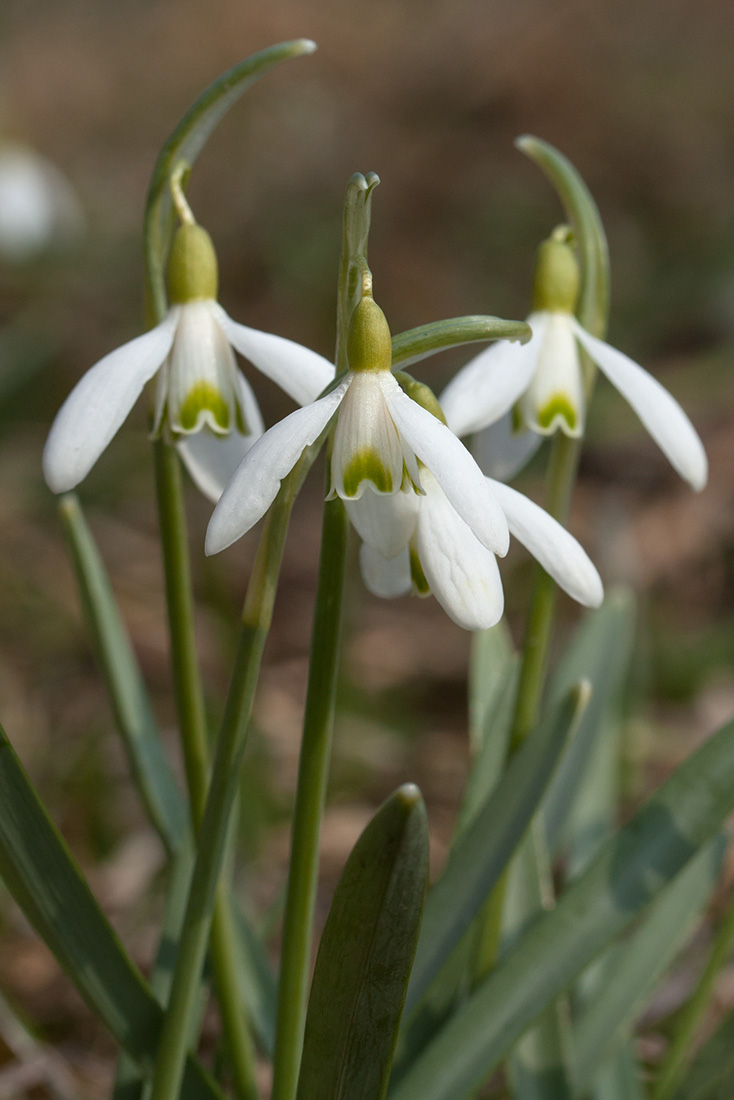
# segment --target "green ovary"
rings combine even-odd
[[[574,432],[577,426],[578,420],[577,411],[566,396],[559,394],[550,399],[538,412],[538,422],[541,428],[549,429],[557,417],[564,421],[567,426],[569,432]]]
[[[344,470],[343,477],[344,492],[347,498],[356,497],[360,484],[365,480],[370,481],[379,493],[391,494],[394,490],[392,474],[384,465],[378,453],[370,449],[365,449],[353,455]]]
[[[195,430],[202,412],[209,412],[217,427],[225,433],[230,431],[230,410],[220,391],[211,382],[202,381],[195,384],[188,392],[187,396],[180,406],[178,420],[182,431],[191,431]]]

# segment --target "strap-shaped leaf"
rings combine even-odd
[[[148,815],[170,854],[177,853],[177,879],[186,885],[178,903],[182,908],[193,862],[193,855],[187,809],[161,740],[157,724],[136,658],[114,597],[106,570],[78,500],[74,494],[65,494],[60,500],[60,512],[76,573],[83,607],[107,686],[117,725],[123,740]],[[238,971],[243,997],[257,1032],[266,1050],[272,1050],[275,1007],[275,980],[262,944],[238,909],[239,957]],[[171,941],[170,929],[163,934]],[[156,996],[162,992],[154,985]],[[169,957],[174,952],[169,944]]]
[[[599,1067],[629,1029],[652,991],[691,932],[693,925],[706,906],[719,875],[726,844],[720,836],[697,855],[662,893],[631,938],[620,943],[612,953],[604,969],[604,981],[575,1024],[574,1040],[578,1089],[586,1089]]]
[[[604,735],[602,723],[618,699],[629,665],[634,634],[635,610],[633,598],[626,590],[618,589],[608,594],[602,607],[597,611],[587,614],[561,661],[550,686],[549,697],[551,701],[561,699],[571,685],[584,678],[593,686],[591,699],[543,800],[542,809],[549,850],[555,856],[562,841],[566,825],[599,737]]]
[[[0,731],[0,873],[13,897],[93,1011],[109,1029],[118,1043],[143,1067],[151,1067],[162,1022],[162,1010],[99,907],[65,843],[40,802],[4,732]],[[188,1058],[181,1100],[216,1100],[222,1096],[216,1084],[193,1058]]]
[[[147,279],[146,300],[151,324],[161,320],[166,310],[164,267],[169,246],[172,223],[172,204],[168,179],[178,162],[183,161],[191,168],[215,127],[244,92],[275,65],[284,60],[313,52],[317,48],[311,40],[298,39],[267,48],[238,63],[213,82],[198,98],[176,127],[158,157],[148,193],[145,216],[145,246]]]
[[[726,1017],[700,1050],[683,1082],[675,1095],[675,1100],[731,1100],[734,1075],[734,1013]]]
[[[410,1068],[394,1092],[394,1100],[454,1100],[469,1093],[488,1076],[515,1041],[551,1001],[647,906],[716,832],[734,805],[734,723],[727,725],[702,746],[673,775],[624,828],[606,842],[589,868],[561,897],[554,910],[540,917]]]
[[[404,785],[386,802],[367,826],[349,857],[336,890],[318,952],[308,1010],[297,1100],[382,1100],[385,1094],[412,961],[415,953],[428,873],[428,827],[423,799],[415,786]]]
[[[76,496],[70,492],[60,499],[59,509],[73,562],[84,610],[116,719],[136,782],[150,819],[171,855],[179,849],[188,829],[188,811],[163,746],[157,725],[132,647],[116,603],[105,568]]]
[[[531,819],[572,728],[582,712],[588,697],[588,687],[580,687],[573,690],[528,739],[510,763],[500,782],[452,849],[446,868],[429,893],[405,1009],[406,1020],[415,1009],[497,882]]]
[[[429,323],[393,336],[392,343],[393,367],[405,368],[437,352],[461,345],[500,339],[518,340],[524,343],[531,338],[531,330],[525,322],[504,320],[493,316],[471,315]]]

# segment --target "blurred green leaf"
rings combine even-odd
[[[601,1067],[595,1079],[592,1094],[594,1100],[648,1100],[639,1063],[634,1052],[631,1040],[626,1040],[615,1056]]]
[[[504,320],[493,316],[474,315],[454,318],[426,324],[399,334],[392,338],[392,353],[393,367],[405,368],[437,352],[466,344],[501,339],[518,340],[524,343],[531,338],[531,330],[525,322]]]
[[[99,907],[58,830],[54,826],[24,772],[4,732],[0,730],[0,873],[18,905],[94,1012],[108,1028],[118,1043],[144,1068],[152,1067],[163,1016],[162,1010]],[[192,1057],[188,1058],[181,1100],[213,1100],[222,1096],[217,1086]]]
[[[729,1014],[700,1050],[683,1082],[675,1095],[675,1100],[731,1100],[734,1077],[734,1014]]]
[[[569,1100],[572,1095],[571,1074],[572,1059],[571,1048],[570,1013],[566,997],[562,997],[547,1006],[533,1026],[520,1038],[511,1051],[507,1061],[507,1074],[514,1100]],[[505,898],[500,959],[523,934],[540,913],[554,905],[554,893],[542,821],[536,815],[522,840],[510,864]]]
[[[503,617],[494,627],[473,633],[472,638],[469,671],[469,725],[470,747],[474,757],[490,737],[494,740],[499,740],[495,725],[495,711],[508,679],[517,665],[518,659],[507,623]],[[503,751],[502,765],[506,756]]]
[[[550,702],[560,700],[572,685],[584,677],[592,686],[591,699],[543,800],[542,812],[550,853],[556,855],[564,837],[564,830],[596,745],[602,733],[602,724],[611,707],[618,701],[630,661],[634,634],[635,610],[633,598],[626,590],[619,589],[609,592],[600,610],[587,614],[562,659],[549,688]],[[595,799],[597,809],[602,804]]]
[[[570,731],[586,704],[589,689],[577,688],[567,697],[534,732],[513,758],[499,783],[452,850],[445,870],[429,893],[405,1009],[406,1021],[415,1009],[495,885],[535,811],[540,797],[560,756]]]
[[[606,962],[603,981],[574,1026],[577,1084],[581,1093],[588,1087],[600,1065],[605,1062],[622,1037],[628,1032],[648,997],[692,931],[692,927],[706,905],[718,878],[726,845],[723,837],[718,837],[696,856],[663,891],[633,935],[615,948]]]
[[[485,1080],[515,1041],[551,1001],[644,909],[717,831],[734,805],[734,724],[727,725],[696,751],[672,776],[625,827],[606,842],[586,872],[560,898],[554,910],[540,917],[410,1068],[393,1093],[394,1100],[457,1100]]]
[[[147,198],[144,227],[147,284],[146,300],[150,323],[158,323],[166,312],[165,276],[164,271],[172,225],[172,203],[169,187],[169,178],[174,167],[182,161],[192,168],[200,152],[216,126],[242,94],[275,65],[284,60],[313,52],[315,44],[306,38],[282,43],[262,50],[234,66],[214,81],[198,98],[176,127],[160,153],[154,169]]]
[[[336,890],[318,952],[308,1010],[297,1100],[381,1100],[385,1093],[419,928],[428,872],[428,825],[423,801],[416,787],[405,785],[386,802],[365,829],[349,857]]]
[[[180,850],[188,828],[188,810],[166,754],[143,680],[113,594],[105,568],[76,496],[70,492],[60,498],[59,509],[74,567],[86,618],[92,633],[94,645],[114,711],[116,723],[122,737],[136,782],[149,817],[170,854]]]

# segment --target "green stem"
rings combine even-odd
[[[174,686],[194,832],[198,833],[204,814],[211,765],[202,688],[196,653],[191,575],[180,464],[175,448],[161,439],[154,442],[155,467],[170,633]],[[237,934],[232,914],[229,890],[223,884],[217,892],[211,929],[211,950],[215,985],[236,1096],[241,1100],[255,1100],[257,1093],[255,1082],[255,1055],[248,1022],[235,977],[235,961],[237,957]]]
[[[555,581],[538,565],[524,642],[516,709],[513,721],[510,744],[510,754],[514,753],[525,740],[536,721],[546,676],[548,652],[553,623],[557,588]],[[561,523],[565,523],[569,511],[580,451],[580,442],[557,432],[553,440],[548,476],[546,510]]]
[[[734,941],[734,904],[731,904],[719,928],[707,963],[696,989],[681,1011],[674,1035],[658,1074],[652,1094],[652,1100],[667,1100],[674,1095],[683,1075],[697,1032],[711,1001],[716,980],[725,964]]]
[[[153,1077],[151,1100],[177,1100],[196,1010],[198,993],[218,883],[224,859],[228,829],[236,798],[250,715],[264,647],[271,621],[279,573],[291,509],[304,467],[302,460],[285,481],[268,515],[250,580],[243,610],[235,665],[217,746],[210,787],[198,836],[197,853],[177,955],[169,1003],[163,1025]]]
[[[541,567],[537,566],[524,643],[516,707],[510,736],[509,755],[516,753],[532,729],[537,719],[547,668],[547,661],[555,608],[556,583]],[[553,439],[547,482],[546,510],[562,523],[567,519],[580,453],[580,442],[557,432]],[[473,980],[476,985],[493,967],[498,957],[508,879],[507,869],[482,909],[478,927],[473,966]]]
[[[348,531],[348,523],[343,503],[338,498],[325,502],[322,531],[322,541],[312,642],[309,678],[292,834],[292,848],[284,920],[281,972],[279,991],[272,1100],[295,1100],[298,1081],[307,1003],[307,993],[311,964],[311,944],[319,859],[319,842],[331,749]]]

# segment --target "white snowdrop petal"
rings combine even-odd
[[[393,377],[389,376],[382,382],[393,419],[404,441],[432,473],[457,512],[470,527],[480,542],[490,550],[502,556],[506,553],[509,545],[509,532],[504,514],[479,468],[467,449],[448,427],[406,395]]]
[[[263,434],[248,452],[221,496],[210,521],[206,537],[205,549],[207,554],[218,553],[243,535],[264,515],[277,495],[282,479],[289,473],[305,449],[313,443],[327,426],[347,391],[351,379],[346,378],[333,392],[318,401],[292,413]]]
[[[375,549],[364,542],[360,548],[360,567],[363,580],[368,590],[377,597],[390,599],[409,594],[412,586],[409,551],[407,546],[398,554],[389,559],[383,556]]]
[[[651,375],[626,355],[587,332],[578,322],[574,322],[574,331],[579,341],[601,370],[628,402],[676,470],[697,492],[704,488],[708,474],[708,462],[701,440],[683,409],[667,390]]]
[[[214,503],[218,501],[224,489],[234,474],[243,459],[258,437],[254,435],[243,436],[239,431],[234,431],[225,436],[213,433],[206,429],[202,431],[180,437],[176,445],[179,453],[192,479],[201,492]]]
[[[273,334],[261,332],[242,325],[232,320],[221,306],[217,306],[217,319],[227,338],[234,348],[263,373],[277,384],[297,402],[302,406],[314,401],[335,376],[334,366],[324,357],[297,343]]]
[[[460,370],[440,395],[439,401],[450,429],[461,437],[478,431],[493,423],[509,411],[530,384],[536,369],[539,351],[547,321],[545,314],[537,313],[527,319],[533,331],[532,339],[526,343],[499,341],[484,349]]]
[[[344,501],[348,517],[363,541],[385,558],[392,558],[407,545],[414,531],[420,499],[410,487],[390,496],[367,491],[358,499]]]
[[[578,541],[560,524],[542,508],[517,491],[496,481],[488,479],[506,515],[511,533],[525,546],[544,568],[570,596],[585,606],[598,607],[601,603],[604,595],[602,582],[596,568]]]
[[[565,313],[549,313],[544,315],[546,322],[539,345],[535,372],[529,386],[519,400],[519,407],[525,423],[537,433],[549,435],[560,429],[567,435],[577,438],[583,433],[585,418],[585,398],[580,361],[574,334],[572,315]]]
[[[361,371],[350,374],[351,385],[339,411],[339,416],[334,435],[332,458],[332,485],[337,494],[344,499],[359,499],[365,491],[392,494],[398,492],[403,480],[403,451],[400,439],[381,385],[382,374],[399,387],[388,371]]]
[[[528,429],[514,431],[514,415],[512,411],[507,413],[495,423],[474,434],[470,442],[470,450],[480,468],[485,474],[504,482],[513,478],[530,460],[543,443],[544,437]]]
[[[205,425],[224,435],[235,427],[235,381],[238,371],[234,354],[217,320],[216,314],[217,306],[213,300],[205,299],[185,303],[179,307],[179,319],[168,365],[169,382],[167,396],[168,420],[174,432],[199,432]]]
[[[426,478],[426,495],[422,500],[417,525],[416,542],[419,559],[427,581],[433,594],[452,620],[465,629],[474,630],[486,629],[496,624],[502,616],[504,605],[503,590],[495,555],[478,541],[471,530],[450,504],[440,487]]]
[[[70,491],[84,478],[124,422],[146,382],[150,380],[165,360],[173,341],[179,311],[175,307],[158,326],[108,354],[85,374],[66,400],[55,418],[44,449],[43,465],[45,480],[54,492]]]

